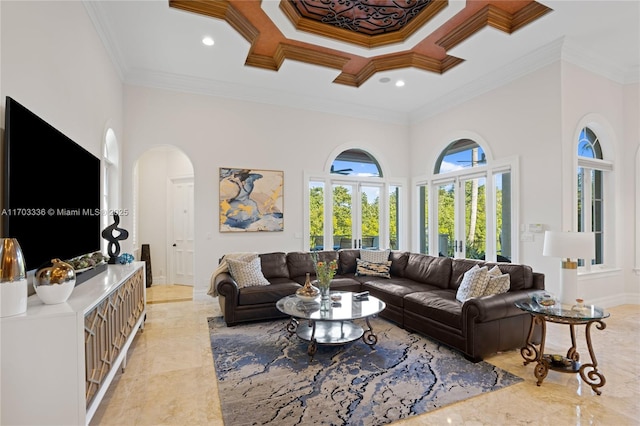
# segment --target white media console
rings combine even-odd
[[[145,262],[134,262],[126,265],[109,265],[106,271],[77,286],[66,303],[45,306],[36,295],[29,297],[26,313],[0,319],[0,402],[0,425],[85,425],[89,423],[119,367],[126,365],[127,351],[138,330],[143,328],[146,312]]]

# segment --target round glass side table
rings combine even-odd
[[[550,370],[568,373],[578,373],[584,382],[588,384],[598,396],[602,393],[600,389],[606,382],[605,376],[597,369],[598,363],[593,349],[591,337],[591,328],[594,324],[598,330],[603,330],[607,327],[603,320],[611,315],[599,307],[593,305],[575,306],[556,304],[552,306],[542,306],[534,300],[516,301],[515,306],[532,315],[532,320],[526,344],[521,350],[525,365],[536,361],[534,373],[537,380],[537,385],[540,386]],[[571,346],[565,355],[545,354],[546,322],[570,325]],[[575,329],[576,325],[585,325],[585,337],[591,363],[580,363],[580,355],[577,351]],[[541,328],[541,340],[539,346],[532,342],[534,331],[538,324]]]

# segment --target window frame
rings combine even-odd
[[[511,218],[510,222],[511,244],[511,262],[515,263],[519,262],[519,234],[518,229],[519,207],[519,191],[515,190],[519,185],[519,156],[514,156],[494,160],[487,143],[477,135],[466,135],[456,138],[452,138],[438,151],[435,159],[429,169],[431,174],[417,177],[413,179],[411,185],[413,189],[412,209],[414,216],[413,226],[415,230],[412,249],[419,253],[421,249],[420,233],[425,232],[421,222],[420,192],[422,187],[426,185],[429,198],[428,202],[427,235],[428,254],[432,256],[438,256],[438,224],[437,220],[438,202],[437,197],[439,185],[450,182],[456,182],[477,177],[485,177],[486,181],[486,235],[485,258],[489,260],[497,259],[497,248],[494,236],[497,231],[497,215],[495,203],[497,193],[495,179],[496,175],[507,172],[511,173]],[[444,173],[435,173],[437,161],[443,157],[443,152],[454,142],[461,139],[469,139],[475,142],[482,150],[485,155],[485,160],[484,164]]]
[[[591,192],[592,184],[590,171],[600,171],[602,175],[602,192],[601,231],[604,236],[614,236],[616,231],[613,216],[613,210],[615,201],[614,178],[614,163],[606,158],[611,158],[609,142],[607,140],[608,133],[598,121],[585,121],[578,126],[572,143],[574,160],[573,187],[573,229],[577,232],[580,228],[578,213],[579,199],[579,169],[583,169],[584,177],[588,176],[583,183],[585,186],[584,193],[589,196],[589,208],[582,207],[585,214],[583,228],[583,232],[592,232],[592,199]],[[596,256],[588,262],[581,262],[578,267],[578,272],[582,274],[614,269],[615,249],[613,238],[603,238],[600,248],[602,252],[602,258],[601,263],[592,264]],[[602,159],[581,156],[579,152],[580,136],[585,127],[589,129],[594,135],[601,151]]]
[[[303,172],[304,195],[303,199],[304,207],[303,230],[305,236],[303,250],[310,250],[310,232],[309,189],[312,182],[322,183],[324,187],[324,227],[323,234],[326,240],[328,235],[333,235],[333,210],[332,189],[334,184],[355,185],[358,189],[362,186],[380,186],[380,225],[379,249],[389,249],[390,209],[388,204],[390,197],[390,188],[397,187],[401,198],[398,202],[397,223],[398,221],[397,237],[398,251],[409,246],[407,238],[407,193],[405,189],[407,185],[405,178],[389,178],[384,165],[379,156],[375,155],[370,149],[357,146],[348,145],[334,151],[325,165],[324,170],[319,172],[307,171]],[[374,159],[380,171],[381,176],[368,176],[346,175],[331,173],[331,165],[342,152],[353,149],[364,151]],[[357,229],[356,234],[359,239],[361,230]]]

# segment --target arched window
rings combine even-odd
[[[375,156],[362,149],[350,148],[339,153],[331,163],[328,172],[311,175],[306,178],[308,185],[308,207],[309,244],[311,250],[337,250],[343,248],[388,248],[397,249],[399,245],[399,211],[402,183],[389,181],[383,178],[382,168]]]
[[[594,259],[579,259],[579,265],[584,266],[588,264],[599,265],[604,264],[604,252],[605,216],[604,212],[605,188],[604,181],[606,172],[612,170],[611,163],[606,161],[603,157],[603,151],[598,136],[590,127],[583,127],[579,134],[577,148],[578,165],[577,176],[577,227],[579,232],[594,232],[596,240],[596,251]]]
[[[351,176],[361,176],[382,177],[382,172],[376,159],[364,150],[358,149],[348,149],[339,154],[332,163],[330,173]]]
[[[475,142],[469,139],[460,139],[451,143],[440,155],[436,163],[434,173],[436,174],[445,173],[465,168],[474,167],[486,164],[486,156],[482,148]]]
[[[420,233],[418,237],[420,252],[440,256],[472,258],[509,262],[514,260],[516,245],[514,241],[513,216],[512,170],[514,166],[511,160],[489,162],[485,150],[481,144],[470,138],[459,138],[448,144],[441,152],[435,162],[432,177],[417,185],[417,202]]]

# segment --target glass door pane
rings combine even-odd
[[[422,185],[418,187],[419,221],[419,253],[429,254],[429,229],[428,225],[429,211],[429,189],[427,185]]]
[[[337,250],[341,248],[350,248],[354,247],[353,242],[353,228],[354,202],[353,198],[354,190],[353,185],[341,184],[333,184],[333,249]]]
[[[455,186],[453,182],[444,184],[438,186],[438,210],[437,214],[438,232],[438,252],[439,256],[454,257],[455,253],[455,242],[456,238],[455,225]]]
[[[486,250],[486,178],[483,177],[462,180],[462,188],[464,188],[464,194],[460,194],[464,199],[464,230],[465,240],[463,257],[474,259],[484,259]]]
[[[360,198],[361,202],[360,207],[360,238],[359,244],[360,248],[373,249],[379,248],[380,228],[380,199],[381,187],[375,186],[368,186],[362,185],[360,188]]]
[[[400,191],[400,187],[396,186],[390,186],[389,193],[389,243],[388,247],[392,250],[398,250],[399,244],[399,209]]]
[[[496,223],[496,239],[495,243],[497,258],[496,260],[500,262],[511,262],[513,257],[511,224],[512,207],[511,202],[512,198],[511,189],[511,172],[500,173],[495,175],[494,180],[496,197],[495,201]]]
[[[309,222],[310,250],[315,251],[324,249],[324,183],[322,182],[309,182]]]

